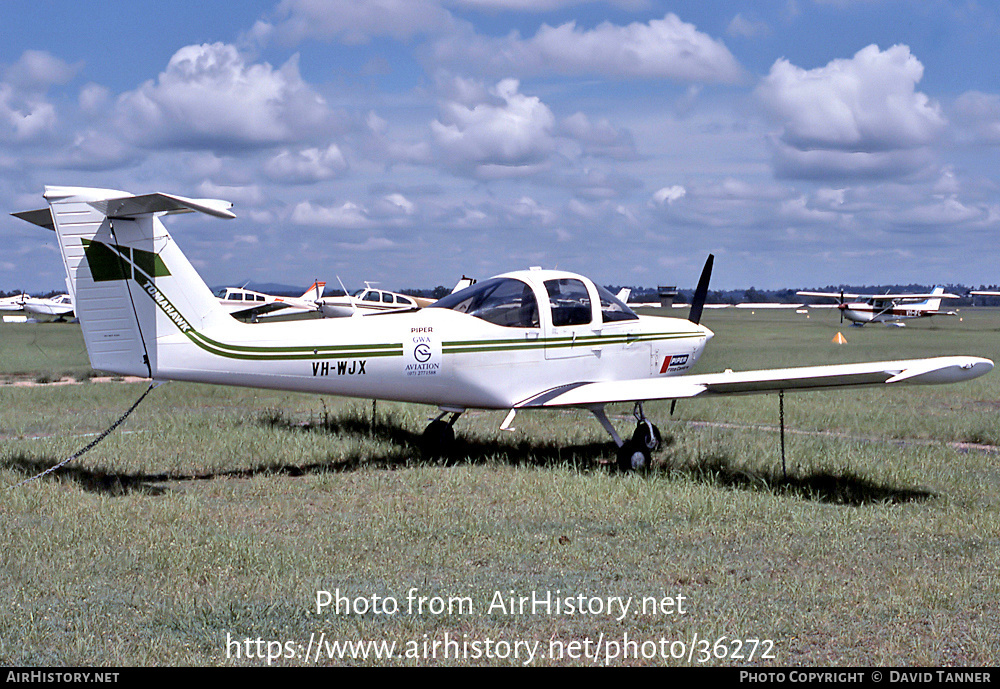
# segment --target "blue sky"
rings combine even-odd
[[[1000,154],[1000,11],[994,3],[929,0],[795,0],[770,2],[619,0],[290,0],[176,3],[168,9],[129,2],[83,3],[5,0],[0,67],[0,202],[9,212],[41,207],[45,184],[109,187],[135,193],[160,192],[232,200],[238,220],[222,221],[188,215],[167,219],[172,233],[210,285],[274,282],[306,286],[316,278],[357,288],[367,279],[391,288],[428,287],[535,265],[580,271],[605,284],[692,286],[707,253],[716,253],[715,287],[812,287],[832,284],[999,283]],[[54,238],[6,214],[0,220],[0,289],[49,290],[64,284]]]

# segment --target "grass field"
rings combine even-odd
[[[56,473],[21,486],[14,485],[68,457],[120,416],[147,385],[94,382],[77,325],[0,325],[0,378],[43,383],[68,374],[78,385],[0,386],[0,588],[6,601],[0,620],[0,663],[7,665],[782,665],[996,665],[1000,659],[1000,451],[1000,373],[960,385],[785,395],[789,475],[782,476],[776,396],[683,401],[671,417],[667,403],[647,406],[667,440],[647,475],[618,475],[606,470],[614,447],[589,413],[519,413],[514,434],[497,430],[504,413],[466,413],[458,423],[459,453],[448,463],[422,460],[415,444],[433,408],[350,400],[173,383],[155,389],[128,421],[97,448]],[[697,372],[955,354],[981,355],[1000,361],[1000,310],[977,308],[901,328],[839,326],[836,313],[706,311],[704,322],[717,332]],[[620,428],[630,428],[630,407],[615,408]],[[395,644],[393,659],[374,657],[387,647],[361,643]],[[850,343],[830,343],[839,329]]]

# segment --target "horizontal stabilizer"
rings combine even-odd
[[[233,204],[227,201],[212,199],[189,199],[184,197],[160,193],[142,195],[90,202],[92,206],[110,218],[128,218],[151,213],[178,213],[198,211],[218,218],[231,219],[237,217],[229,210]]]
[[[783,391],[869,386],[891,383],[928,384],[953,383],[976,378],[992,370],[993,362],[984,358],[964,356],[947,356],[925,359],[849,364],[692,375],[646,379],[585,383],[546,391],[523,401],[518,407],[592,406],[620,402],[679,399],[708,395],[762,394]]]
[[[126,196],[118,198],[91,200],[88,204],[109,218],[131,218],[152,213],[174,213],[201,212],[218,218],[231,219],[237,217],[229,210],[233,204],[227,201],[214,199],[194,199],[162,193],[155,193],[139,196]],[[13,212],[12,215],[28,222],[50,230],[55,229],[50,207],[36,210]],[[86,191],[73,188],[52,187],[47,189],[46,198],[53,200],[70,196],[76,191]]]
[[[55,228],[50,209],[45,208],[36,210],[10,213],[12,215],[28,222],[53,231]]]

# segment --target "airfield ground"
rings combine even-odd
[[[683,401],[671,418],[667,403],[648,406],[668,441],[649,475],[615,475],[602,463],[614,457],[611,442],[588,413],[519,413],[513,433],[497,431],[504,413],[468,413],[457,423],[461,451],[449,462],[423,461],[415,444],[432,408],[379,402],[363,401],[172,383],[155,390],[122,427],[91,452],[57,473],[19,487],[14,485],[70,455],[119,417],[145,389],[145,383],[95,382],[76,324],[0,325],[0,381],[39,383],[31,386],[0,385],[0,593],[0,663],[7,665],[730,665],[997,665],[1000,657],[1000,371],[961,385],[785,395],[789,476],[783,478],[778,444],[776,396]],[[1000,362],[1000,310],[979,307],[901,328],[840,326],[835,312],[707,310],[703,322],[717,332],[697,372],[958,354],[982,355]],[[631,427],[629,406],[614,409],[621,427]],[[394,643],[395,658],[375,658]],[[63,376],[84,382],[52,386]],[[839,330],[849,344],[830,342]]]

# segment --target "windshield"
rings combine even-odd
[[[519,280],[511,278],[491,278],[449,295],[432,304],[430,308],[445,308],[475,316],[494,324],[506,327],[539,327],[538,303],[530,286]]]
[[[638,317],[631,309],[608,290],[600,285],[596,285],[600,297],[603,322],[610,322],[626,320],[638,319]]]

